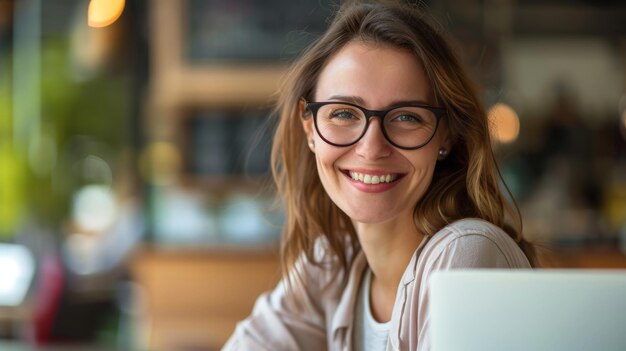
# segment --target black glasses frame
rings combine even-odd
[[[431,141],[436,133],[440,119],[446,114],[446,110],[443,108],[430,106],[430,105],[415,103],[409,103],[393,106],[385,110],[369,110],[353,103],[337,101],[311,102],[307,102],[305,99],[305,111],[307,110],[312,113],[315,127],[318,134],[325,142],[331,145],[339,147],[346,147],[356,144],[366,133],[373,116],[379,119],[382,132],[386,140],[395,147],[406,150],[415,150],[425,146]],[[403,107],[417,107],[426,109],[432,112],[436,118],[436,124],[432,134],[428,140],[418,146],[412,147],[406,147],[397,144],[390,139],[385,128],[384,118],[390,111]],[[362,133],[355,141],[345,144],[338,144],[330,141],[323,136],[319,129],[317,121],[317,112],[322,107],[331,104],[337,104],[348,105],[358,109],[363,112],[366,118],[366,123]],[[305,113],[305,119],[307,116]]]

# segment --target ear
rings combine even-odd
[[[298,114],[301,119],[303,128],[307,138],[307,142],[313,138],[313,119],[311,114],[305,110],[305,102],[302,98],[298,104]]]

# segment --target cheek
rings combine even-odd
[[[333,189],[329,189],[340,175],[335,168],[335,164],[337,161],[345,152],[344,150],[331,146],[318,139],[315,145],[315,155],[318,174],[325,189],[328,191]]]
[[[437,162],[439,149],[441,148],[440,140],[435,136],[431,142],[419,149],[413,152],[405,153],[404,155],[407,160],[414,165],[415,168],[420,169],[425,169],[434,168]]]
[[[429,187],[433,176],[435,167],[434,163],[426,162],[423,159],[422,162],[418,164],[414,164],[416,172],[415,173],[416,177],[415,182],[420,184],[418,188],[424,188],[424,189]]]
[[[430,144],[419,150],[418,154],[404,155],[411,164],[414,170],[415,178],[413,182],[420,183],[420,188],[427,188],[431,182],[437,162],[438,152],[438,147]]]

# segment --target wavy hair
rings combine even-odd
[[[321,261],[314,252],[315,242],[321,237],[325,237],[328,249],[327,255],[340,265],[333,265],[335,274],[349,267],[347,249],[358,250],[358,241],[350,219],[331,200],[325,191],[317,174],[314,154],[310,152],[302,125],[299,103],[302,98],[312,102],[319,75],[330,58],[349,42],[356,41],[409,50],[422,65],[431,86],[436,103],[447,110],[446,121],[453,146],[447,158],[438,162],[429,189],[415,206],[414,221],[416,228],[426,236],[431,236],[448,224],[461,218],[474,217],[486,220],[504,229],[520,246],[534,266],[536,262],[533,247],[523,239],[521,217],[516,204],[510,205],[501,189],[502,181],[492,149],[486,112],[470,79],[441,33],[430,23],[425,10],[420,7],[392,1],[361,2],[351,1],[342,5],[326,32],[295,61],[282,84],[277,106],[278,122],[272,149],[272,171],[279,195],[283,201],[286,212],[281,248],[283,275],[291,282],[293,270],[298,259],[303,255],[311,262],[320,265]]]

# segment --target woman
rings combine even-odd
[[[504,222],[507,216],[520,222],[518,213],[511,210],[499,188],[499,175],[491,147],[487,118],[468,77],[443,39],[426,21],[420,9],[399,3],[348,3],[341,8],[326,33],[297,60],[285,82],[279,102],[279,121],[273,148],[273,172],[287,209],[282,247],[283,279],[276,289],[259,297],[251,316],[239,324],[224,350],[429,350],[428,279],[434,271],[459,268],[529,268],[533,259],[532,250],[519,233]]]

